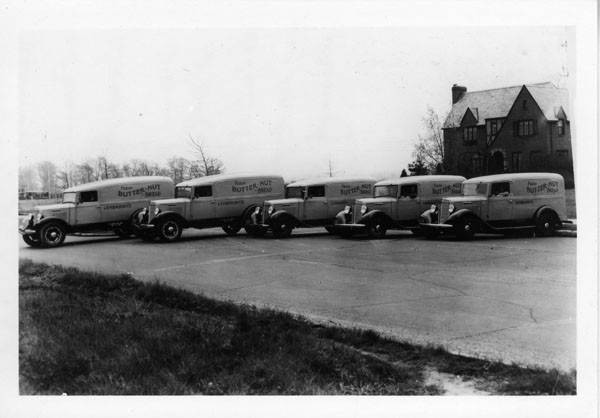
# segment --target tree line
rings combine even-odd
[[[45,192],[51,195],[59,193],[63,190],[80,184],[114,178],[136,176],[164,176],[172,178],[175,183],[194,178],[218,174],[224,171],[224,164],[220,159],[208,156],[201,143],[190,137],[190,142],[196,158],[191,160],[178,156],[174,156],[168,159],[164,165],[153,161],[134,159],[121,163],[112,162],[106,156],[101,156],[78,163],[67,162],[59,166],[50,161],[44,161],[34,165],[19,167],[19,193],[36,191]]]

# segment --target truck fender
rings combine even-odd
[[[279,210],[270,215],[270,220],[275,221],[279,219],[283,219],[284,216],[293,220],[293,224],[296,226],[300,224],[298,220],[293,216],[284,210]]]
[[[549,212],[553,213],[556,217],[557,220],[562,224],[561,220],[560,220],[558,215],[555,210],[552,207],[545,205],[537,209],[534,215],[533,220],[534,222],[539,218],[541,214],[545,212]]]
[[[162,220],[170,218],[174,218],[178,220],[185,229],[188,225],[188,223],[186,219],[178,213],[173,211],[165,211],[167,212],[162,212],[152,219],[152,223],[156,226],[157,221],[162,221]]]
[[[392,225],[393,224],[393,220],[384,212],[380,210],[373,210],[369,212],[368,212],[361,217],[358,223],[367,224],[374,218],[378,216],[382,216],[386,221],[388,225]]]
[[[40,220],[41,221],[33,225],[33,228],[37,230],[41,229],[42,226],[50,222],[60,223],[68,234],[71,230],[71,226],[66,222],[63,219],[55,217],[47,217],[49,218],[44,218]]]
[[[479,220],[479,222],[483,223],[479,217],[472,210],[468,209],[459,209],[459,210],[453,213],[447,218],[446,223],[451,224],[455,223],[457,221],[466,216],[471,216]]]

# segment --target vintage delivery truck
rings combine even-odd
[[[472,178],[464,182],[462,196],[444,198],[439,206],[433,206],[420,216],[420,225],[427,237],[434,237],[440,234],[452,234],[461,239],[470,239],[477,233],[496,233],[503,234],[520,231],[534,232],[538,236],[550,236],[564,223],[571,223],[567,220],[564,181],[562,175],[551,173],[516,173],[494,175]]]
[[[100,231],[112,231],[123,237],[131,235],[134,231],[137,215],[142,209],[146,208],[152,199],[174,197],[174,184],[170,178],[155,176],[144,177],[131,177],[111,179],[84,184],[69,188],[64,191],[62,203],[35,207],[34,212],[25,217],[19,229],[25,242],[32,247],[55,247],[61,245],[68,234],[94,233]]]
[[[250,235],[254,231],[248,226],[251,222],[251,215],[257,207],[261,206],[265,200],[284,197],[284,181],[281,176],[248,174],[247,175],[221,174],[193,179],[177,184],[175,188],[175,198],[171,199],[153,200],[147,209],[138,215],[140,236],[144,239],[151,240],[157,237],[166,242],[172,242],[180,239],[183,229],[188,228],[199,228],[221,227],[229,235],[235,235],[243,226]]]
[[[461,176],[439,175],[430,175],[426,176],[412,176],[375,182],[373,196],[368,198],[357,199],[353,207],[349,205],[336,215],[335,231],[343,236],[349,236],[355,234],[367,234],[371,237],[383,237],[389,229],[404,229],[418,231],[420,214],[433,204],[439,205],[443,197],[460,195],[462,183],[465,179]]]
[[[332,233],[336,214],[347,205],[352,205],[355,199],[367,196],[371,196],[374,179],[368,178],[343,178],[330,177],[294,182],[287,185],[285,199],[265,201],[263,206],[256,209],[252,215],[253,226],[256,230],[255,235],[263,234],[270,230],[274,237],[282,238],[290,236],[294,228],[305,227],[325,227],[328,232]]]

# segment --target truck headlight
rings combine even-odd
[[[256,206],[255,210],[254,211],[254,212],[257,216],[261,211],[263,209],[259,206]]]
[[[437,210],[437,206],[434,204],[432,204],[430,208],[431,212],[435,212]]]
[[[361,215],[364,215],[367,211],[368,210],[367,205],[363,204],[360,209]]]
[[[448,211],[450,214],[454,212],[455,208],[453,204],[449,204]]]
[[[270,216],[273,213],[274,209],[274,207],[273,206],[269,206],[267,210],[267,212]]]
[[[351,211],[351,206],[347,205],[346,205],[344,209],[344,213],[347,214],[349,214]]]
[[[154,212],[154,216],[158,216],[156,215],[160,214],[161,211],[160,208],[156,207],[158,208],[155,208]]]
[[[36,217],[36,222],[38,222],[39,223],[43,218],[44,217],[42,213],[38,213]]]

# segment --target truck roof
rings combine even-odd
[[[303,187],[315,185],[324,185],[340,183],[375,183],[375,180],[373,178],[365,177],[320,177],[309,179],[296,181],[291,183],[286,186],[289,187]]]
[[[453,182],[462,182],[466,180],[464,177],[455,175],[423,175],[421,176],[410,176],[392,179],[388,179],[379,181],[374,185],[376,186],[397,185],[410,183],[431,182],[446,182],[444,181]]]
[[[283,180],[282,176],[278,175],[264,174],[256,174],[245,173],[241,174],[220,174],[208,176],[201,177],[188,180],[177,184],[176,187],[198,186],[201,185],[209,185],[220,182],[235,180],[241,180],[261,178],[277,178]]]
[[[507,173],[477,177],[472,178],[465,181],[465,183],[493,182],[500,181],[525,180],[546,180],[550,179],[559,181],[563,181],[563,177],[559,174],[553,173],[533,172],[535,173]]]
[[[64,190],[63,192],[77,192],[103,188],[118,185],[123,185],[143,183],[162,182],[168,182],[172,183],[172,178],[161,176],[135,176],[133,177],[125,177],[102,180],[83,184],[71,187]]]

